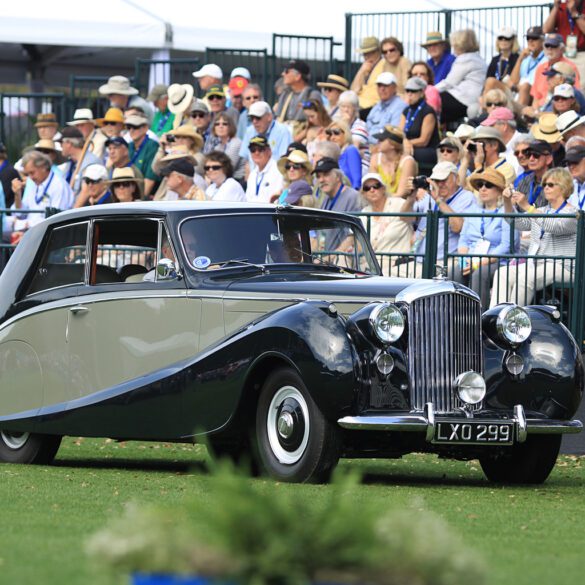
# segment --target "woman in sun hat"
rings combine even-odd
[[[136,201],[142,199],[143,193],[143,179],[138,177],[133,167],[115,168],[110,183],[110,189],[113,201],[122,203]]]
[[[329,74],[325,82],[320,82],[316,85],[321,88],[327,99],[327,111],[332,118],[337,114],[339,97],[344,91],[348,91],[350,89],[348,80],[338,75],[333,74]]]

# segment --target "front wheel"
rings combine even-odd
[[[18,432],[0,431],[0,462],[30,464],[48,464],[52,462],[59,448],[61,441],[61,436],[35,434],[26,432]]]
[[[256,432],[257,454],[260,466],[271,476],[278,480],[290,482],[320,482],[327,481],[338,460],[340,451],[340,442],[338,431],[322,414],[311,397],[299,375],[291,368],[281,368],[271,373],[264,384],[261,392],[256,415]]]
[[[540,484],[546,480],[554,467],[561,445],[562,435],[530,435],[524,443],[518,444],[497,456],[486,457],[480,458],[480,463],[488,480],[498,483],[519,484]]]

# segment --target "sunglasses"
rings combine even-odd
[[[190,117],[193,118],[203,118],[208,115],[204,112],[191,112]]]
[[[211,171],[217,171],[222,169],[222,166],[220,165],[206,165],[205,164],[204,169],[206,172]]]
[[[405,89],[405,92],[408,93],[418,93],[423,90],[407,89]]]
[[[253,122],[256,121],[260,120],[262,118],[259,116],[249,115],[248,117],[249,121]]]
[[[557,95],[557,96],[552,97],[553,101],[564,101],[573,99],[575,98],[562,96]]]
[[[439,149],[440,153],[452,153],[456,152],[456,149],[449,147],[440,147]]]
[[[84,178],[83,180],[86,185],[95,185],[102,182],[102,180],[95,180],[88,178]]]
[[[551,49],[551,48],[555,49],[559,48],[559,46],[548,43],[544,43],[544,48],[546,48]]]
[[[301,164],[297,163],[288,163],[286,164],[285,165],[285,170],[289,171],[290,170],[299,170],[305,167]]]
[[[255,100],[259,100],[260,98],[260,96],[258,95],[250,95],[243,98],[246,101]]]
[[[119,124],[119,122],[108,121],[104,121],[103,124],[105,126],[115,126]]]
[[[507,104],[504,103],[496,102],[486,102],[486,107],[493,107],[491,106],[499,107],[503,107]]]
[[[514,37],[498,36],[497,39],[499,41],[512,41]]]
[[[384,50],[381,51],[383,55],[384,54],[390,53],[397,52],[398,49],[394,47],[392,48],[391,48]]]
[[[492,183],[487,181],[483,181],[481,180],[476,182],[477,190],[478,190],[485,187],[487,189],[491,189],[495,187],[496,186]]]
[[[532,159],[532,158],[537,160],[541,158],[543,155],[542,153],[534,152],[535,151],[531,151],[526,154],[527,158]]]
[[[36,148],[35,150],[41,153],[46,154],[48,155],[53,153],[54,151],[50,149],[40,148]]]
[[[112,185],[114,189],[119,188],[129,188],[135,184],[131,181],[121,181],[116,183],[115,183]]]
[[[366,185],[361,189],[365,192],[368,192],[374,190],[378,190],[382,188],[383,186],[382,184],[378,183],[373,183],[375,184]]]
[[[538,36],[526,36],[526,38],[528,41],[532,41],[541,40],[542,37]]]
[[[543,182],[542,185],[545,188],[553,188],[559,185],[558,183],[550,182]]]
[[[283,71],[284,74],[291,72],[298,73],[298,71],[296,69],[292,68],[285,68]]]
[[[249,149],[250,153],[263,152],[266,150],[266,147],[258,145],[253,145],[249,147]]]
[[[336,128],[332,129],[327,129],[325,133],[326,133],[327,136],[333,136],[331,135],[339,136],[344,132],[340,129]]]
[[[527,149],[524,149],[520,150],[515,150],[514,152],[514,156],[516,156],[518,158],[527,158],[529,155],[529,150]]]
[[[226,122],[222,121],[217,121],[219,122],[215,122],[214,125],[215,127],[220,126],[228,126],[230,125]]]
[[[139,129],[143,126],[142,125],[138,125],[126,124],[125,127],[128,130],[134,130]]]
[[[213,95],[207,96],[207,100],[212,101],[221,100],[225,99],[225,96],[221,96],[216,94],[211,94]]]

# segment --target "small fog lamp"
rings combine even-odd
[[[454,385],[459,397],[464,403],[472,405],[481,402],[485,396],[486,390],[485,382],[482,376],[476,372],[472,371],[461,373],[455,380]]]
[[[394,368],[395,363],[393,357],[389,354],[383,353],[379,355],[376,361],[376,365],[378,370],[382,375],[386,376],[390,374]]]

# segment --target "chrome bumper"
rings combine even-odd
[[[339,419],[338,423],[342,428],[355,430],[416,432],[425,433],[425,437],[428,442],[432,442],[435,436],[435,415],[432,403],[426,403],[424,413],[401,414],[394,416],[377,416],[373,415],[361,416],[349,416]],[[581,432],[583,425],[580,420],[526,419],[522,405],[515,405],[512,420],[516,425],[517,433],[517,442],[524,442],[528,434],[572,434]],[[467,414],[467,420],[478,420],[471,414]],[[489,422],[481,418],[481,422]]]

